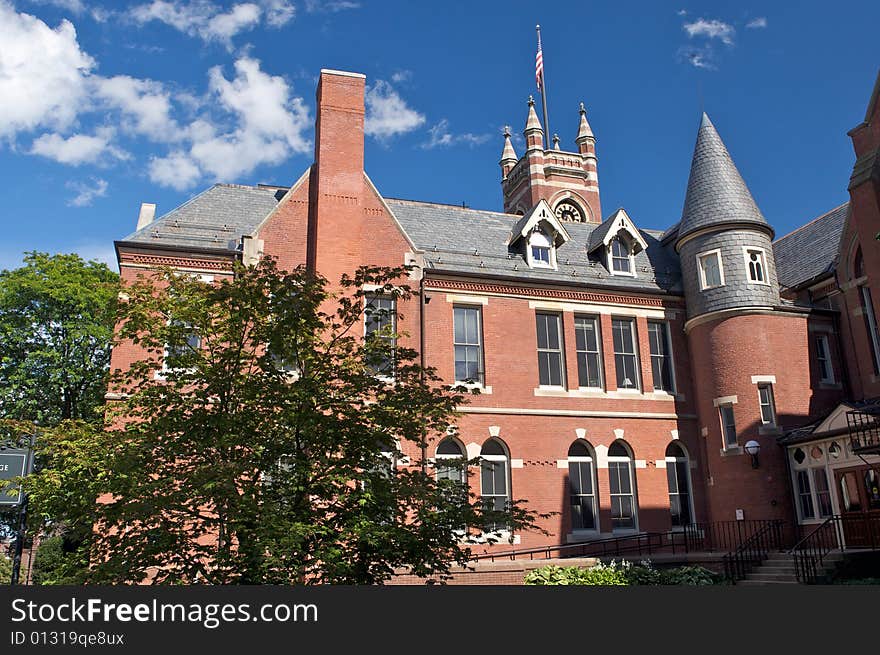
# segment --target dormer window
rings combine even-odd
[[[534,231],[530,237],[529,242],[530,266],[539,267],[553,268],[555,263],[552,241],[541,231]]]
[[[634,275],[634,270],[631,250],[621,237],[618,236],[613,238],[610,244],[610,248],[611,270],[613,274],[628,275]]]

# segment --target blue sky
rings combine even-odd
[[[879,2],[615,2],[422,2],[385,0],[141,0],[133,2],[88,0],[0,0],[0,174],[2,182],[0,269],[19,265],[22,251],[77,252],[92,259],[113,260],[112,242],[133,231],[140,202],[156,202],[162,215],[213,182],[291,184],[312,161],[315,80],[321,67],[365,72],[368,86],[366,169],[384,195],[500,210],[501,129],[509,123],[518,136],[525,125],[527,96],[534,92],[535,23],[541,22],[551,130],[560,134],[563,149],[574,149],[579,102],[584,101],[597,141],[603,214],[623,206],[641,228],[666,228],[679,218],[701,107],[709,113],[761,208],[780,235],[843,202],[854,156],[846,132],[862,120],[880,62]]]

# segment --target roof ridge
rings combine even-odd
[[[516,214],[512,214],[490,210],[473,208],[474,207],[463,207],[460,205],[445,203],[398,198],[382,195],[383,199],[387,201],[392,201],[416,204],[421,205],[429,205],[439,207],[456,209],[462,211],[473,211],[515,218],[521,218]]]
[[[781,241],[818,221],[822,220],[851,202],[848,200],[841,204],[812,219],[806,223],[796,228],[790,232],[776,239],[771,243],[775,244],[781,242]]]

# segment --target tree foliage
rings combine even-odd
[[[466,398],[442,383],[433,370],[420,368],[416,354],[386,328],[369,338],[363,338],[364,307],[376,317],[363,289],[374,289],[402,303],[413,298],[404,269],[362,268],[341,281],[341,292],[331,297],[326,281],[299,269],[285,273],[268,258],[255,267],[237,269],[235,279],[211,284],[169,270],[126,287],[121,308],[119,337],[134,343],[147,354],[128,370],[115,372],[114,390],[126,394],[109,426],[102,430],[84,423],[68,423],[42,434],[39,450],[48,464],[29,484],[33,503],[45,517],[60,517],[73,528],[95,524],[87,544],[90,582],[139,582],[148,577],[158,583],[376,583],[387,579],[401,566],[418,575],[438,575],[469,559],[468,541],[492,539],[480,526],[504,522],[514,530],[535,529],[535,515],[515,503],[505,512],[489,511],[457,481],[439,480],[426,456],[427,444],[454,432],[455,410]]]
[[[116,311],[118,276],[105,265],[94,261],[86,262],[75,254],[49,255],[38,251],[25,254],[23,266],[17,269],[0,271],[0,417],[30,420],[46,425],[67,419],[97,420],[101,417]]]

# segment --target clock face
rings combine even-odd
[[[573,203],[567,201],[563,201],[555,208],[555,214],[560,221],[569,222],[584,222],[584,217],[582,211]]]

